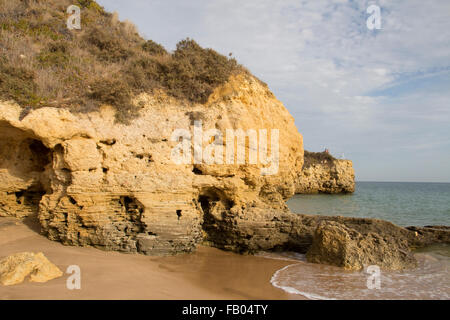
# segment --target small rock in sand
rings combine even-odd
[[[46,258],[43,253],[22,252],[24,253],[20,253],[14,254],[0,261],[0,284],[7,286],[22,283],[26,277],[30,276],[30,282],[45,282],[62,276],[63,272]]]

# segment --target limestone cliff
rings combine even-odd
[[[300,194],[329,193],[327,194],[344,193],[351,193],[355,191],[355,176],[352,161],[337,159],[324,153],[316,153],[305,151],[304,162],[303,169],[299,172],[296,185],[296,189],[295,193]]]
[[[23,252],[12,255],[0,261],[0,284],[7,286],[10,285],[15,285],[23,282],[28,277],[30,278],[30,282],[46,282],[62,276],[63,272],[46,258],[42,252],[37,253],[27,252]]]
[[[64,109],[42,108],[33,111],[21,120],[21,107],[10,103],[1,103],[0,110],[0,214],[21,217],[37,215],[45,235],[68,245],[89,245],[110,250],[156,254],[165,254],[192,250],[199,241],[209,241],[219,221],[228,215],[246,217],[252,208],[286,211],[285,200],[294,194],[296,174],[303,165],[302,139],[289,113],[265,86],[251,76],[241,75],[232,78],[213,92],[206,105],[180,106],[177,101],[162,94],[150,96],[143,94],[136,98],[141,107],[140,116],[129,125],[115,123],[114,109],[104,106],[100,111],[87,114],[73,114]],[[214,129],[221,131],[228,129],[279,129],[279,171],[273,175],[261,175],[262,162],[251,164],[247,155],[246,164],[175,164],[171,155],[178,142],[170,139],[175,129],[193,130],[195,120],[202,121],[203,130]],[[204,147],[211,141],[203,141]],[[249,143],[245,147],[248,155]]]

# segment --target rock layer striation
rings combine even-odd
[[[249,208],[286,211],[285,200],[294,194],[296,174],[303,165],[303,153],[302,138],[294,124],[294,119],[263,83],[249,75],[238,75],[216,90],[205,105],[184,105],[162,94],[149,96],[145,94],[136,97],[136,104],[142,106],[140,116],[129,125],[115,123],[114,109],[104,105],[99,112],[75,115],[64,109],[52,108],[37,109],[22,118],[20,106],[10,103],[0,103],[0,215],[22,217],[33,215],[38,218],[44,234],[49,238],[68,245],[93,246],[104,249],[152,254],[169,254],[194,250],[197,243],[210,238],[217,222],[222,220],[224,215],[251,214]],[[270,163],[250,162],[249,149],[254,148],[249,139],[244,145],[246,157],[244,163],[237,163],[237,146],[234,155],[236,161],[229,164],[207,164],[203,162],[175,163],[173,153],[180,142],[172,138],[175,130],[184,130],[193,135],[195,124],[201,124],[202,131],[214,130],[226,135],[227,129],[259,132],[266,129],[268,144],[267,154],[273,153],[275,145],[271,146],[270,131],[279,129],[279,156],[276,160],[278,169],[275,175],[261,175],[261,169],[269,167]],[[203,138],[199,142],[206,152],[212,140]]]
[[[449,243],[449,229],[444,227],[402,228],[381,220],[300,215],[291,213],[284,202],[302,187],[303,191],[352,191],[354,179],[350,161],[335,160],[330,167],[309,166],[310,171],[305,171],[302,138],[294,124],[294,119],[264,84],[249,75],[238,75],[215,90],[205,105],[181,104],[161,93],[150,96],[145,94],[136,97],[135,103],[141,106],[140,116],[128,125],[115,123],[114,109],[106,105],[97,112],[86,114],[72,114],[68,110],[56,108],[39,108],[22,117],[22,109],[14,103],[0,102],[0,215],[38,219],[44,236],[67,245],[92,246],[102,249],[157,255],[173,254],[193,251],[199,242],[241,253],[251,253],[263,250],[293,250],[308,254],[311,261],[338,265],[351,268],[359,268],[368,262],[388,268],[401,269],[415,265],[408,248],[442,242]],[[272,163],[261,161],[260,145],[251,144],[250,137],[244,138],[244,160],[239,164],[237,150],[232,157],[235,162],[225,164],[200,161],[181,163],[174,160],[174,151],[180,146],[179,135],[174,139],[173,133],[180,129],[188,138],[188,151],[200,152],[193,144],[199,123],[203,132],[213,132],[213,136],[202,136],[200,144],[203,154],[211,153],[211,145],[223,145],[230,129],[248,134],[252,129],[260,140],[268,132],[265,153],[273,155]],[[275,161],[278,169],[275,174],[261,174]],[[269,139],[276,128],[279,132],[278,147]],[[251,162],[250,153],[257,148],[258,162]],[[391,257],[392,263],[382,263],[385,256]],[[223,142],[216,132],[223,133]],[[327,187],[323,181],[331,181]]]
[[[302,170],[298,173],[298,177],[296,185],[296,194],[308,194],[325,193],[329,194],[344,193],[353,193],[355,190],[355,177],[352,160],[336,159],[324,153],[314,153],[305,151],[304,164]],[[313,155],[321,155],[325,155],[325,157],[316,157]]]

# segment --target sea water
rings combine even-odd
[[[371,275],[366,270],[356,271],[346,271],[338,267],[308,263],[303,255],[296,254],[289,257],[293,263],[284,268],[277,271],[272,277],[271,282],[274,286],[293,294],[302,295],[312,299],[450,299],[450,245],[436,245],[414,252],[418,262],[418,267],[414,269],[405,271],[381,271],[380,275],[379,288],[368,285]],[[356,193],[349,195],[296,195],[287,203],[292,212],[323,215],[376,218],[387,220],[402,226],[450,225],[450,183],[414,183],[360,182],[356,186]],[[288,254],[284,254],[283,259],[288,258]],[[274,259],[274,254],[267,256]]]
[[[392,182],[357,182],[355,193],[342,195],[327,195],[323,194],[311,195],[294,195],[287,203],[292,212],[308,214],[315,214],[322,215],[375,218],[390,221],[401,226],[449,225],[450,225],[450,183],[414,183]]]

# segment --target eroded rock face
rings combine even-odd
[[[427,246],[432,245],[438,243],[450,243],[450,226],[431,226],[419,227],[411,226],[406,228],[407,230],[412,231],[410,234],[411,235],[409,240],[411,247],[418,247],[418,248]]]
[[[290,213],[284,201],[292,196],[298,187],[298,175],[303,166],[303,151],[302,138],[288,112],[266,87],[257,80],[247,76],[237,76],[214,92],[206,105],[182,105],[162,94],[153,96],[143,95],[136,97],[136,103],[142,106],[141,115],[129,125],[115,124],[114,109],[104,105],[100,112],[75,115],[64,109],[44,108],[32,111],[22,119],[20,106],[10,103],[0,103],[0,215],[20,217],[33,216],[39,221],[43,232],[48,238],[67,245],[92,246],[102,249],[158,255],[172,254],[192,251],[200,241],[224,249],[244,253],[251,253],[261,250],[291,250],[306,253],[313,243],[314,234],[319,223],[324,220],[337,222],[365,237],[372,233],[383,239],[390,247],[389,237],[408,242],[408,247],[448,241],[450,231],[436,228],[416,230],[401,228],[385,221],[366,219],[301,215]],[[173,151],[180,143],[171,137],[175,130],[182,129],[191,134],[200,120],[204,131],[213,129],[226,134],[226,129],[259,130],[279,129],[279,157],[277,174],[263,176],[261,169],[271,165],[260,161],[253,165],[249,160],[250,142],[245,145],[246,158],[243,164],[211,164],[199,163],[177,164],[173,158]],[[211,138],[203,141],[203,150],[210,146]],[[317,178],[326,179],[331,170]],[[270,142],[267,151],[273,151]],[[371,255],[368,249],[363,254]]]
[[[23,252],[12,255],[0,261],[0,284],[7,286],[21,283],[29,276],[30,282],[46,282],[59,277],[63,275],[62,271],[48,260],[42,253]]]
[[[288,112],[266,87],[252,77],[243,75],[235,77],[214,92],[206,105],[185,106],[163,95],[153,96],[143,95],[136,98],[138,104],[142,106],[140,117],[128,125],[114,123],[114,110],[106,106],[99,112],[76,116],[64,109],[44,108],[33,111],[21,120],[21,107],[8,103],[0,103],[0,177],[0,214],[22,217],[35,214],[39,219],[43,233],[51,239],[70,245],[93,246],[104,249],[151,254],[168,254],[190,251],[204,239],[210,239],[216,224],[227,214],[251,215],[250,207],[281,212],[288,211],[284,201],[294,193],[296,174],[303,165],[302,138]],[[194,122],[201,121],[203,131],[216,128],[225,135],[226,129],[279,130],[279,171],[273,175],[261,175],[261,169],[269,166],[260,162],[252,165],[247,158],[245,164],[177,164],[173,161],[172,152],[179,142],[171,139],[174,130],[183,129],[193,133]],[[203,148],[207,147],[211,141],[203,141]],[[246,143],[246,155],[251,146]]]
[[[316,228],[313,238],[312,245],[308,251],[306,257],[309,262],[326,264],[338,266],[350,270],[358,270],[371,265],[376,265],[383,269],[394,270],[401,270],[415,267],[417,263],[408,246],[408,241],[404,238],[396,238],[377,233],[370,232],[366,234],[363,234],[354,229],[333,221],[322,221]]]
[[[335,160],[312,164],[304,167],[299,173],[295,192],[298,194],[306,194],[325,193],[329,194],[344,193],[351,193],[355,191],[355,176],[352,161],[348,160],[335,159]]]

